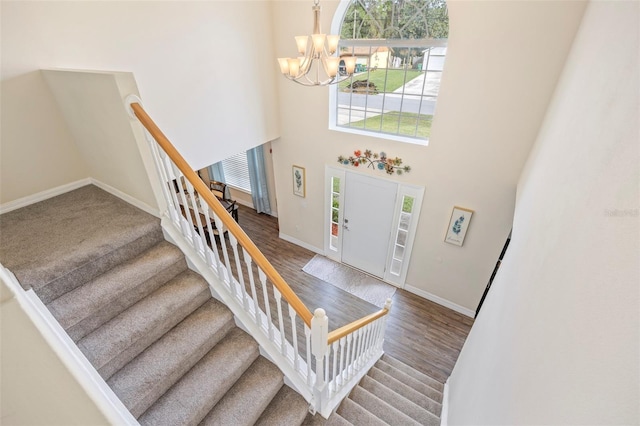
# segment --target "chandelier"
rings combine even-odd
[[[320,11],[319,0],[315,0],[312,9],[314,16],[314,22],[313,33],[309,36],[296,36],[295,39],[300,56],[296,58],[278,58],[280,70],[285,77],[297,83],[307,86],[325,86],[337,82],[337,75],[350,76],[354,73],[356,62],[356,56],[333,56],[337,49],[340,36],[322,34],[320,28]],[[344,69],[339,65],[344,60]]]

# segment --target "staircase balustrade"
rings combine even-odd
[[[218,280],[208,280],[214,293],[218,295],[259,342],[268,355],[309,403],[311,412],[319,412],[326,419],[382,355],[386,319],[392,302],[388,299],[384,309],[329,333],[327,317],[324,310],[319,308],[311,312],[269,262],[151,119],[134,96],[127,99],[132,113],[143,124],[161,183],[167,209],[163,214],[163,226],[172,226]]]

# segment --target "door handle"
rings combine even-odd
[[[346,230],[348,231],[349,229],[347,225],[343,224],[342,227]]]

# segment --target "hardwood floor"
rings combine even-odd
[[[443,382],[449,377],[473,322],[470,318],[399,288],[392,299],[393,303],[387,326],[384,348],[386,353]],[[379,308],[325,282],[303,272],[302,267],[316,254],[279,238],[278,222],[277,218],[262,214],[258,214],[252,209],[240,205],[239,222],[244,230],[311,311],[319,307],[325,308],[329,319],[329,325],[332,330],[378,310]]]

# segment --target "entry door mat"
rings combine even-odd
[[[316,255],[301,269],[305,272],[313,276],[333,285],[358,297],[381,308],[384,306],[387,298],[392,298],[396,290],[394,286],[385,283],[373,277],[346,265],[334,261],[320,255]]]

